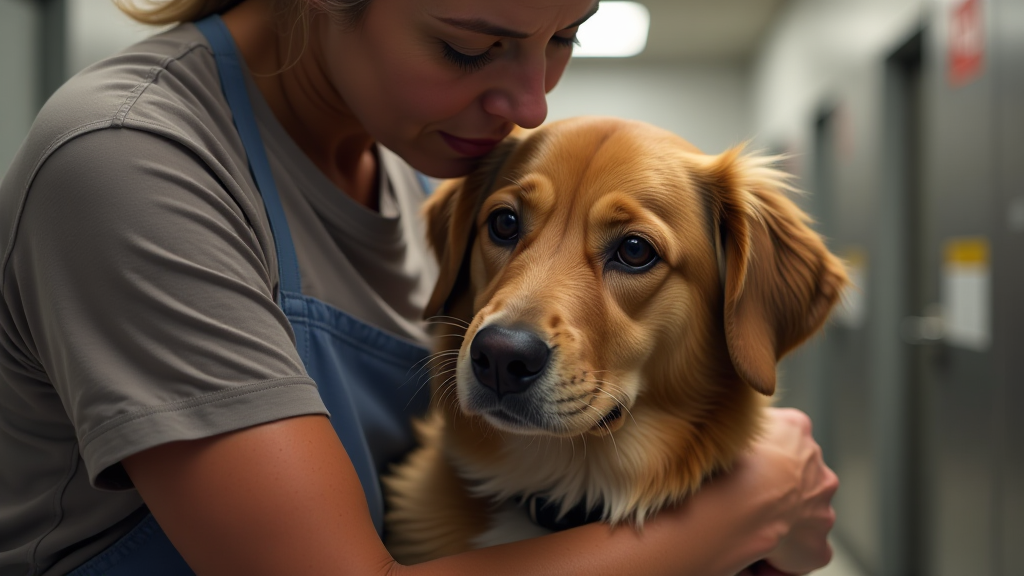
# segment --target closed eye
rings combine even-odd
[[[549,41],[559,47],[565,48],[569,48],[580,45],[579,41],[575,33],[572,37],[554,36]]]
[[[477,71],[485,66],[493,60],[490,50],[478,55],[471,55],[463,53],[455,49],[446,42],[442,42],[442,51],[444,58],[464,71],[469,72]]]

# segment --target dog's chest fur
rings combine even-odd
[[[485,532],[473,538],[470,543],[473,548],[483,548],[551,534],[553,532],[537,524],[531,519],[529,513],[524,507],[509,500],[498,507],[489,514],[489,529]]]
[[[421,446],[385,480],[391,506],[388,516],[388,549],[401,562],[415,563],[472,549],[526,539],[551,533],[531,520],[527,507],[518,503],[523,496],[543,495],[553,507],[565,503],[565,510],[581,503],[588,508],[603,506],[604,520],[640,526],[651,513],[678,502],[696,490],[709,471],[724,469],[754,430],[738,427],[723,435],[702,432],[677,416],[650,409],[639,403],[629,424],[611,436],[572,439],[504,435],[455,410],[438,410],[417,425]],[[740,387],[749,401],[747,410],[755,411],[765,403],[761,396]],[[756,425],[756,417],[746,417],[748,421]]]

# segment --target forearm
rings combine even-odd
[[[356,473],[326,418],[317,416],[289,419],[209,439],[161,446],[124,460],[125,466],[161,526],[197,574],[277,575],[282,573],[379,575],[576,574],[591,576],[635,573],[707,576],[732,576],[773,549],[789,525],[775,520],[782,497],[761,474],[730,474],[711,483],[677,509],[665,510],[647,523],[641,533],[626,525],[613,530],[603,524],[594,524],[540,538],[466,553],[407,568],[394,563],[375,533]]]
[[[592,525],[541,538],[449,558],[407,569],[398,567],[395,572],[421,574],[485,573],[494,574],[617,574],[734,575],[757,560],[766,558],[773,566],[761,565],[756,573],[806,573],[825,565],[832,555],[826,537],[835,520],[830,501],[838,486],[837,477],[822,463],[820,450],[811,437],[810,419],[795,410],[769,410],[768,427],[749,453],[741,457],[732,472],[706,485],[678,509],[663,511],[638,533],[627,526],[613,531],[604,525]]]
[[[614,528],[598,523],[538,538],[461,554],[410,567],[395,567],[395,575],[504,574],[518,576],[525,574],[584,574],[588,575],[659,574],[706,576],[733,576],[774,549],[785,528],[784,524],[771,522],[765,516],[773,507],[766,497],[737,501],[735,489],[740,488],[730,479],[712,484],[678,508],[665,511],[646,523],[641,532],[628,525]]]

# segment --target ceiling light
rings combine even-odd
[[[574,47],[573,57],[629,57],[641,53],[646,45],[650,20],[650,13],[644,5],[637,2],[627,1],[601,1],[599,11],[580,27],[577,34],[580,46]]]

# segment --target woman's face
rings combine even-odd
[[[557,83],[569,60],[577,28],[596,8],[596,0],[372,0],[358,25],[349,29],[327,17],[320,20],[321,66],[342,99],[372,137],[395,152],[420,171],[439,178],[464,175],[516,125],[529,128],[542,124],[547,112],[545,96]]]

